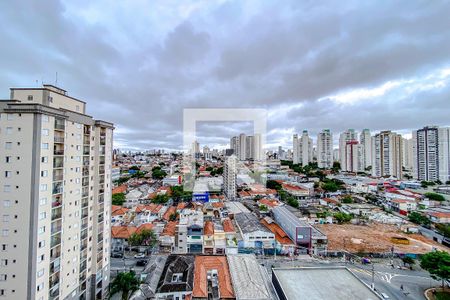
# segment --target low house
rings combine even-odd
[[[132,234],[136,232],[136,227],[132,226],[112,226],[111,229],[111,251],[114,252],[123,252],[126,246],[127,248],[128,245],[128,240]]]
[[[159,280],[155,295],[155,299],[189,299],[192,297],[192,293],[194,280],[194,268],[195,256],[186,254],[182,255],[170,254],[167,259],[163,270]]]
[[[237,237],[236,239],[237,234],[233,224],[231,220],[228,218],[226,218],[222,220],[222,227],[225,235],[226,243],[226,254],[237,254],[238,252]]]
[[[282,182],[282,189],[290,195],[296,198],[297,199],[304,199],[308,198],[312,195],[312,191],[311,187],[304,185],[303,185],[296,183],[288,183],[284,182],[283,184]]]
[[[194,300],[223,299],[236,299],[233,288],[229,269],[227,260],[225,256],[215,256],[197,255],[195,258],[194,282],[192,295]]]
[[[441,224],[449,224],[450,222],[450,211],[440,210],[432,210],[425,212],[432,223]]]
[[[121,206],[113,205],[111,207],[111,223],[114,227],[117,223],[117,225],[122,225],[124,222],[129,221],[128,212],[129,214],[129,209]]]
[[[282,254],[293,254],[295,249],[295,245],[294,243],[287,234],[279,225],[275,223],[273,219],[269,217],[264,217],[260,222],[271,231],[274,233],[276,242],[276,249],[281,252],[279,253]]]
[[[165,226],[162,232],[159,237],[159,242],[160,248],[160,252],[171,253],[174,251],[175,246],[176,228],[179,222],[175,221],[169,221]]]

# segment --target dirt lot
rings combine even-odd
[[[400,231],[396,226],[381,224],[359,225],[350,225],[324,224],[315,226],[328,236],[328,249],[336,251],[344,249],[350,252],[367,252],[378,253],[389,252],[393,245],[396,253],[414,253],[419,254],[431,251],[433,246],[441,250],[450,251],[450,249],[424,237],[419,234],[407,234]],[[391,241],[391,237],[405,237],[410,241],[410,245],[395,244]]]

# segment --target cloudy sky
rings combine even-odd
[[[309,1],[164,1],[125,0],[32,1],[0,1],[0,67],[0,98],[9,98],[9,87],[30,87],[42,82],[54,84],[57,71],[58,84],[73,96],[88,101],[88,113],[97,118],[116,123],[115,145],[125,149],[151,149],[155,148],[178,149],[182,147],[183,108],[267,108],[268,145],[291,147],[292,134],[307,129],[313,137],[323,128],[330,128],[336,135],[347,128],[379,130],[390,129],[405,134],[424,125],[450,125],[450,1]],[[211,122],[198,124],[198,141],[215,145],[226,144],[231,136],[242,131],[250,132],[253,127],[248,123]]]

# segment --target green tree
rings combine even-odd
[[[134,165],[130,167],[129,170],[134,170],[138,171],[141,169],[137,166]]]
[[[133,246],[137,246],[154,247],[157,243],[157,238],[155,234],[152,230],[146,229],[144,229],[138,233],[133,233],[128,240],[129,245]]]
[[[117,205],[122,206],[126,199],[125,194],[123,193],[112,194],[112,203],[113,205]]]
[[[151,201],[153,203],[160,204],[164,204],[169,200],[169,196],[166,194],[159,194],[155,196]]]
[[[416,224],[423,225],[427,225],[431,223],[429,219],[425,216],[417,212],[411,212],[408,216],[409,221],[410,221]]]
[[[118,185],[122,185],[122,184],[127,182],[131,177],[129,176],[124,176],[126,177],[122,177],[116,180],[115,183]]]
[[[340,163],[341,162],[335,161],[333,163],[332,170],[333,172],[338,173],[341,168]]]
[[[402,262],[403,262],[405,266],[408,265],[411,267],[415,264],[415,260],[411,257],[409,256],[405,256],[402,258]]]
[[[274,180],[267,180],[266,187],[267,185],[267,188],[276,190],[278,190],[276,191],[281,190],[282,186],[281,184]]]
[[[135,291],[139,289],[139,285],[140,283],[135,274],[133,270],[129,272],[124,272],[118,273],[116,277],[113,280],[110,285],[110,300],[112,296],[118,293],[121,293],[121,300],[128,300],[130,295]]]
[[[322,189],[326,191],[327,192],[336,192],[339,188],[336,184],[335,182],[331,181],[329,182],[327,182],[322,185]]]
[[[152,169],[152,178],[155,179],[159,179],[159,180],[164,178],[167,174],[165,171],[161,170],[161,167],[157,166]]]
[[[443,235],[448,238],[450,238],[450,224],[436,224],[435,226],[438,231]]]
[[[259,210],[265,212],[269,211],[268,210],[268,209],[266,205],[259,205]]]
[[[172,213],[169,217],[169,221],[176,221],[178,217],[179,213],[177,212]]]
[[[299,203],[298,202],[294,197],[290,196],[288,196],[287,199],[287,204],[295,208],[298,208],[299,207]]]
[[[424,194],[425,196],[426,197],[431,200],[440,201],[445,201],[445,197],[443,195],[436,193],[432,192],[428,192]]]
[[[351,221],[352,217],[351,215],[346,213],[341,212],[337,212],[339,213],[334,214],[334,217],[339,224],[347,223]]]
[[[444,281],[450,279],[450,254],[445,251],[435,251],[427,253],[421,256],[420,261],[420,265],[423,269],[427,270],[432,278],[437,280],[441,280],[442,284],[442,287],[444,287]]]
[[[342,199],[342,203],[349,204],[354,202],[352,196],[348,195],[344,196]]]

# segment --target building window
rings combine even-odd
[[[47,184],[41,184],[40,187],[40,191],[47,191]]]
[[[13,120],[13,114],[9,113],[7,115],[7,120]]]
[[[10,217],[9,215],[3,215],[3,222],[7,223],[8,221],[9,223]]]
[[[42,170],[41,173],[41,177],[47,177],[48,175],[48,171],[46,170]]]
[[[12,149],[12,142],[6,142],[5,145],[5,149],[9,150]]]
[[[28,101],[32,101],[33,99],[33,95],[28,95]]]
[[[4,185],[3,191],[6,192],[11,192],[11,186],[9,185]]]
[[[42,220],[46,218],[46,212],[43,212],[39,213],[39,219]]]
[[[10,171],[5,171],[5,178],[10,178],[12,176],[12,172]]]
[[[45,198],[40,198],[39,203],[41,205],[45,205],[47,202],[47,198],[43,197]]]
[[[39,226],[38,233],[38,234],[42,234],[45,233],[45,226],[41,226],[40,228]]]
[[[45,122],[49,122],[49,116],[47,115],[42,115],[42,121]]]
[[[8,265],[8,260],[6,259],[1,259],[0,264],[0,266],[4,267]]]
[[[13,127],[6,127],[6,132],[5,130],[6,135],[11,135],[13,132]]]
[[[42,269],[37,272],[37,277],[39,277],[43,276],[44,272],[44,269]]]
[[[6,156],[5,158],[5,162],[8,163],[12,162],[11,161],[11,158],[13,157],[10,156]]]
[[[10,207],[11,201],[9,200],[4,200],[3,202],[3,206],[6,207]]]
[[[47,129],[42,129],[42,135],[44,136],[48,136],[49,134],[49,130]]]
[[[49,149],[49,144],[47,143],[42,143],[41,148],[44,149]]]
[[[41,248],[45,246],[45,241],[43,241],[45,240],[41,241],[38,243],[38,247]]]
[[[0,274],[0,281],[6,281],[7,279],[7,275],[5,274]]]
[[[43,156],[42,158],[41,156],[41,162],[43,163],[47,163],[48,161],[48,157],[47,156]]]
[[[9,234],[9,230],[7,229],[3,229],[2,231],[2,235],[3,237],[7,237]]]

